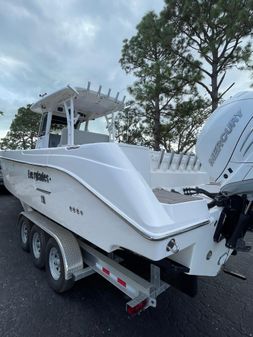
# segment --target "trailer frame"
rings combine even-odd
[[[38,212],[29,208],[25,208],[26,210],[20,213],[19,222],[22,217],[29,220],[32,225],[36,225],[50,237],[55,239],[60,249],[63,261],[64,269],[64,277],[66,281],[71,280],[77,281],[96,273],[100,275],[125,294],[131,299],[126,304],[126,311],[130,314],[136,314],[150,307],[156,307],[157,303],[157,296],[169,288],[169,284],[161,280],[160,273],[160,268],[150,262],[150,279],[149,281],[121,265],[122,258],[113,253],[105,253],[86,242],[82,240],[70,231]]]

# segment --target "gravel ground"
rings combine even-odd
[[[253,252],[247,253],[241,253],[230,259],[228,267],[247,276],[246,282],[223,273],[215,278],[202,278],[199,282],[199,294],[193,299],[172,288],[158,298],[158,307],[154,309],[150,308],[140,315],[133,318],[128,317],[125,310],[126,297],[98,275],[93,275],[86,279],[79,281],[72,290],[62,295],[55,294],[48,286],[44,272],[33,267],[29,254],[22,251],[18,245],[16,226],[17,217],[21,209],[19,201],[2,190],[0,194],[0,337],[42,337],[111,336],[167,336],[201,337],[226,336],[232,337],[253,336]],[[253,233],[248,233],[247,240],[253,242]]]

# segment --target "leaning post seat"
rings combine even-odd
[[[74,132],[74,144],[77,145],[93,143],[108,142],[109,142],[109,136],[104,134],[95,133],[87,131],[83,131],[75,129]],[[61,138],[58,146],[63,146],[67,145],[67,128],[63,128],[62,131]]]

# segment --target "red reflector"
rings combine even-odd
[[[105,274],[110,275],[110,271],[107,269],[103,267],[102,270]]]
[[[117,282],[123,286],[126,287],[126,282],[119,278],[117,278]]]
[[[142,311],[142,309],[143,311],[147,303],[147,302],[146,298],[145,300],[133,307],[131,307],[127,305],[127,313],[131,315],[136,314]]]

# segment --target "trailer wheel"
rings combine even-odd
[[[31,230],[30,235],[30,250],[32,257],[33,262],[36,267],[40,269],[44,268],[45,266],[45,256],[46,248],[47,234],[41,229],[38,226],[34,225]]]
[[[21,246],[23,250],[29,252],[30,250],[30,234],[32,225],[30,221],[26,218],[23,216],[21,216],[18,221],[18,227],[19,239]]]
[[[67,280],[65,278],[65,271],[62,254],[60,249],[55,239],[51,238],[50,238],[46,246],[46,271],[48,282],[51,288],[58,293],[60,293],[64,292],[68,290],[74,285],[74,281],[73,279]]]

